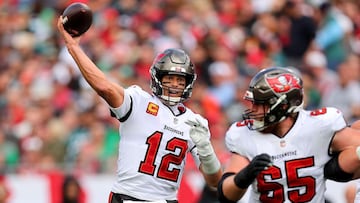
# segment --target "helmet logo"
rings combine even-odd
[[[186,72],[186,70],[184,68],[176,66],[177,67],[171,67],[170,70],[176,72]]]
[[[252,101],[254,99],[253,94],[251,91],[248,90],[245,92],[244,99]]]
[[[301,89],[302,87],[300,84],[299,78],[298,78],[293,75],[288,73],[284,73],[275,77],[267,77],[266,80],[269,85],[275,93],[282,93],[290,91],[292,89]]]

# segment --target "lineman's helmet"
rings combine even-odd
[[[256,104],[261,104],[268,105],[268,110],[265,112],[260,114],[254,112],[250,109],[243,114],[243,118],[248,121],[248,129],[262,131],[267,127],[283,120],[293,113],[298,112],[303,106],[303,83],[299,75],[289,68],[279,67],[274,67],[261,70],[255,75],[250,82],[250,84],[244,98]]]

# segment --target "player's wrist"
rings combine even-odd
[[[220,162],[217,157],[215,153],[213,153],[209,155],[204,157],[205,156],[199,156],[201,162],[201,166],[202,170],[205,174],[214,174],[218,172],[220,170],[221,166]]]
[[[237,187],[243,189],[247,189],[255,179],[251,174],[247,173],[246,168],[236,174],[234,178],[234,182]]]

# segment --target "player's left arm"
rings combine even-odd
[[[216,188],[219,181],[222,175],[222,171],[220,162],[215,153],[212,145],[210,139],[210,133],[207,120],[200,115],[196,114],[194,119],[189,120],[184,123],[190,126],[190,137],[196,146],[200,161],[200,170],[202,173],[206,182],[208,185]]]
[[[355,122],[349,127],[347,127],[336,133],[332,142],[332,147],[333,152],[334,151],[339,153],[333,157],[325,166],[324,172],[326,177],[333,180],[341,182],[345,182],[354,179],[360,178],[360,120]]]
[[[340,152],[350,147],[355,147],[360,146],[360,124],[357,124],[358,122],[360,123],[360,121],[357,121],[349,127],[345,127],[345,128],[335,133],[335,135],[332,141],[331,146],[332,151],[339,152]],[[354,125],[355,123],[355,127]]]

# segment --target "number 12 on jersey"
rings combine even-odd
[[[180,166],[185,158],[188,147],[187,142],[188,141],[175,137],[169,140],[166,144],[165,150],[169,151],[169,153],[166,153],[163,157],[157,157],[160,149],[160,144],[162,140],[163,136],[162,132],[157,131],[147,138],[146,144],[148,145],[144,160],[140,164],[138,171],[142,173],[158,177],[159,178],[175,182],[177,182],[179,177],[180,171],[181,169],[176,168],[170,169],[170,165]],[[159,165],[155,165],[155,159],[160,158],[161,160]],[[180,151],[178,154],[175,154],[177,149]]]

